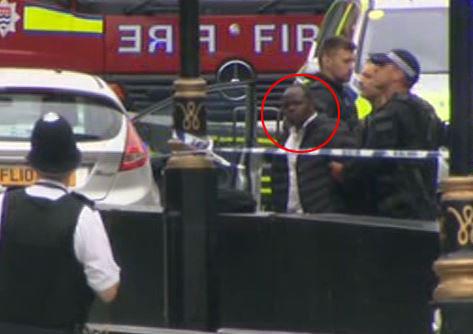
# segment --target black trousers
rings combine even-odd
[[[72,329],[52,329],[42,328],[26,325],[16,324],[4,323],[0,323],[0,333],[11,334],[71,334],[80,333]]]

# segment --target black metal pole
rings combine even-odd
[[[256,146],[256,139],[257,133],[256,135],[257,123],[257,113],[256,102],[257,104],[256,95],[256,84],[253,80],[249,82],[246,88],[247,95],[246,98],[246,103],[245,126],[245,147],[251,148]]]
[[[179,0],[180,26],[180,33],[181,35],[180,42],[181,54],[180,52],[181,68],[181,77],[198,77],[200,74],[199,49],[199,0]]]
[[[434,269],[440,279],[434,294],[434,299],[438,307],[437,326],[441,334],[467,334],[472,332],[473,324],[473,270],[473,179],[471,172],[473,165],[473,12],[473,2],[469,0],[450,0],[450,82],[451,114],[450,137],[451,170],[452,176],[442,182],[442,210],[440,220],[440,233],[441,255],[434,265]]]
[[[215,172],[210,162],[188,155],[170,161],[166,168],[165,190],[167,195],[165,205],[166,209],[165,222],[165,286],[167,325],[175,328],[214,331],[218,328],[219,319],[218,292],[220,288],[218,277],[218,247],[219,227],[216,220],[217,200],[217,180]]]
[[[257,123],[256,92],[256,85],[255,81],[251,80],[248,84],[246,88],[246,102],[245,125],[245,147],[252,148],[256,146],[256,139],[257,135],[256,131],[257,127]],[[245,174],[247,180],[246,189],[249,192],[255,194],[260,191],[258,187],[258,189],[254,188],[256,179],[257,173],[254,169],[255,157],[249,153],[243,154],[245,169],[246,173]]]
[[[473,52],[473,2],[470,0],[450,0],[450,70],[451,116],[450,132],[451,140],[451,171],[453,175],[467,175],[471,173],[473,166]]]
[[[199,30],[199,0],[179,0],[180,10],[180,59],[181,65],[180,78],[174,81],[175,91],[174,129],[179,132],[185,132],[200,136],[206,135],[206,113],[204,103],[206,92],[206,82],[200,77]]]
[[[218,225],[216,221],[217,179],[213,164],[204,155],[192,154],[192,151],[174,152],[180,147],[179,142],[174,140],[172,157],[168,161],[165,171],[165,261],[166,317],[169,327],[213,331],[217,329],[219,312],[218,303],[219,285],[218,281],[217,256]],[[206,82],[199,75],[199,0],[180,0],[180,42],[181,76],[174,82],[175,92],[174,128],[176,132],[182,132],[194,135],[206,135],[206,118],[204,104],[206,93]]]

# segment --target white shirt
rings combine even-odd
[[[113,257],[109,240],[104,227],[103,222],[99,213],[85,205],[80,213],[74,234],[74,250],[77,260],[83,265],[88,285],[96,292],[104,291],[119,282],[120,270]],[[43,185],[34,185],[26,188],[26,192],[29,196],[45,198],[55,201],[65,195],[65,191],[70,192],[61,183],[50,180],[40,180],[59,187],[63,189],[50,187]],[[2,213],[4,193],[0,194],[0,218]]]
[[[288,174],[289,172],[288,181],[288,199],[286,211],[290,213],[303,213],[303,209],[301,204],[299,191],[298,187],[297,168],[297,154],[293,153],[288,153],[287,159],[288,163]],[[299,149],[303,139],[307,125],[313,121],[317,117],[317,113],[315,113],[305,121],[300,129],[298,129],[294,126],[290,127],[289,132],[290,133],[285,143],[285,147],[291,149],[295,150]]]

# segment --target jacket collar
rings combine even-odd
[[[317,76],[326,82],[333,88],[338,91],[344,90],[343,89],[343,84],[341,84],[332,80],[325,75],[324,73],[320,72],[319,72],[315,74]]]

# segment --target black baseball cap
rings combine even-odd
[[[369,55],[369,59],[373,64],[380,65],[393,64],[403,71],[408,81],[412,85],[418,81],[420,73],[420,65],[416,57],[410,52],[404,49],[394,49],[386,53],[374,53]]]
[[[53,112],[49,112],[41,117],[35,124],[31,136],[31,149],[27,157],[29,164],[34,168],[40,171],[54,174],[67,172],[77,168],[81,160],[81,153],[77,147],[71,126],[63,117]]]

